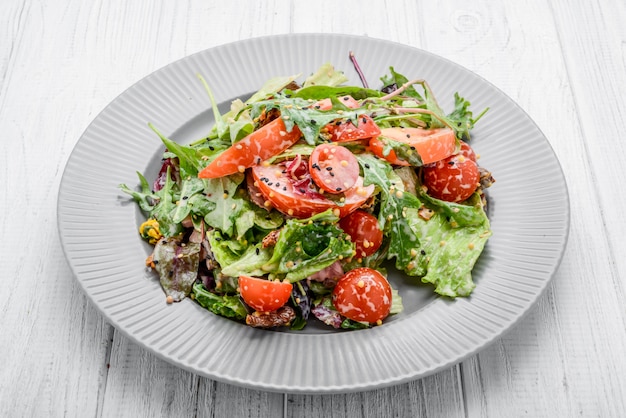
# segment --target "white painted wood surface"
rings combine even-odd
[[[285,1],[69,1],[3,0],[0,4],[0,229],[2,233],[0,267],[0,354],[0,416],[153,417],[165,416],[294,417],[509,417],[626,416],[626,268],[623,167],[626,146],[621,132],[626,121],[626,6],[625,2],[539,1],[514,2],[456,1],[437,2],[352,0]],[[56,223],[56,197],[63,168],[78,138],[94,117],[119,93],[146,75],[172,61],[213,46],[256,36],[294,32],[317,32],[365,35],[404,43],[442,55],[478,73],[508,94],[529,114],[548,137],[564,169],[571,199],[571,232],[562,263],[548,291],[521,323],[485,350],[452,368],[407,384],[369,392],[318,396],[279,394],[239,388],[200,377],[162,361],[116,332],[90,304],[73,278],[60,247]],[[511,158],[525,158],[517,153],[512,143]]]

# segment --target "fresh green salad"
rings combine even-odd
[[[369,88],[355,61],[364,87],[348,85],[344,73],[327,63],[302,81],[299,76],[272,78],[247,100],[234,100],[227,113],[221,114],[208,84],[198,75],[211,100],[215,123],[207,136],[187,145],[174,142],[150,125],[165,146],[160,173],[150,182],[139,172],[140,188],[119,187],[133,197],[147,217],[138,233],[155,248],[145,263],[157,273],[169,304],[189,297],[215,314],[261,328],[285,327],[303,329],[309,320],[319,320],[333,328],[358,329],[381,324],[389,316],[402,311],[402,298],[387,280],[387,266],[414,278],[415,286],[429,286],[440,295],[451,298],[468,296],[475,287],[471,272],[491,233],[483,190],[495,181],[489,172],[477,164],[478,155],[469,147],[470,131],[486,110],[474,117],[467,100],[455,93],[454,108],[448,114],[440,107],[426,80],[410,80],[390,67],[378,89]]]

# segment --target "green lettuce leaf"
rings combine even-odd
[[[336,261],[353,256],[354,244],[347,240],[344,232],[335,225],[338,219],[330,210],[307,219],[300,220],[294,219],[287,220],[286,224],[280,231],[279,237],[274,247],[272,258],[262,267],[267,273],[284,274],[286,278],[293,282],[303,279],[331,265]]]
[[[201,306],[218,315],[239,320],[244,320],[247,314],[246,308],[238,295],[220,295],[210,292],[200,283],[193,284],[193,294],[195,299]]]
[[[447,211],[442,208],[448,206],[447,202],[440,202],[439,206],[434,208],[436,212],[429,220],[425,220],[416,213],[411,213],[408,218],[412,228],[419,231],[420,236],[427,238],[421,240],[418,258],[414,261],[426,267],[426,274],[421,278],[422,282],[435,284],[435,292],[448,297],[467,296],[471,293],[475,286],[472,279],[471,272],[488,239],[492,234],[487,216],[480,205],[480,198],[476,195],[477,204],[466,207],[476,212],[476,223],[467,223],[461,226],[446,215]],[[408,268],[404,270],[410,275],[415,273]]]
[[[331,86],[338,86],[348,81],[348,79],[343,72],[335,69],[333,65],[329,63],[325,63],[317,69],[317,71],[306,78],[303,87],[316,86],[314,85]]]

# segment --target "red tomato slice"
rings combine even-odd
[[[334,194],[342,193],[352,188],[355,184],[359,176],[359,165],[355,156],[346,148],[342,146],[327,144],[323,144],[316,147],[313,151],[309,159],[309,171],[312,178],[316,185],[325,191]]]
[[[197,175],[201,178],[217,178],[243,171],[246,169],[282,152],[299,140],[301,133],[298,127],[294,125],[292,130],[288,133],[282,118],[278,118],[250,134],[226,150],[222,153]]]
[[[355,245],[357,257],[366,257],[376,252],[382,244],[383,237],[383,233],[379,226],[378,219],[371,214],[362,210],[356,210],[339,221],[340,228],[350,236],[352,241]]]
[[[381,321],[388,316],[391,309],[392,295],[390,285],[384,276],[377,271],[370,268],[358,268],[348,272],[339,280],[332,293],[332,301],[335,308],[342,315],[350,319],[363,322],[374,323]]]
[[[475,162],[461,154],[457,154],[423,168],[423,183],[428,189],[428,194],[438,199],[453,202],[460,202],[465,200],[471,196],[477,188],[480,180],[480,175],[477,164]]]
[[[260,312],[270,312],[276,310],[284,305],[289,299],[293,288],[292,284],[287,282],[273,281],[247,276],[239,276],[239,288],[241,296],[247,305]]]
[[[347,107],[354,109],[360,107],[360,103],[351,96],[347,95],[345,96],[339,97],[339,101]],[[318,110],[330,110],[332,107],[332,102],[330,98],[326,98],[319,101],[313,107]]]
[[[422,160],[423,164],[427,164],[435,162],[452,155],[456,149],[456,136],[453,130],[449,128],[423,129],[418,128],[386,128],[381,130],[380,135],[401,142],[406,143],[415,148]],[[379,157],[388,160],[391,164],[400,165],[410,165],[398,158],[392,149],[386,158],[383,154],[384,144],[376,138],[372,138],[369,145],[372,152]]]
[[[308,164],[302,164],[298,172],[304,167],[307,172],[294,179],[288,172],[287,167],[288,161],[273,165],[253,167],[252,174],[256,185],[268,203],[284,214],[298,218],[306,218],[325,211],[331,209],[340,217],[344,217],[364,204],[374,191],[374,185],[363,187],[363,179],[359,176],[353,187],[344,193],[344,201],[339,204],[319,193],[315,187],[308,172]]]
[[[325,130],[329,135],[329,139],[334,142],[346,142],[375,137],[381,134],[381,130],[369,115],[362,115],[358,117],[356,126],[351,120],[337,120],[325,126]]]

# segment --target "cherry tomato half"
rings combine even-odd
[[[309,169],[311,177],[317,186],[329,193],[336,194],[344,192],[351,189],[355,184],[359,176],[359,165],[355,156],[346,148],[342,146],[327,144],[323,144],[317,146],[313,151],[309,159]]]
[[[241,296],[247,305],[260,312],[270,312],[276,310],[284,305],[288,301],[292,291],[293,285],[287,282],[273,281],[243,275],[239,277],[239,287]]]
[[[480,180],[480,176],[477,164],[475,162],[461,154],[457,154],[423,168],[423,183],[428,189],[428,194],[438,199],[451,202],[460,202],[465,200],[471,196],[477,188]]]
[[[344,275],[338,282],[333,290],[332,297],[332,301],[335,308],[342,315],[352,320],[371,323],[375,323],[382,320],[388,316],[391,308],[392,297],[391,288],[385,277],[377,271],[370,268],[363,267],[351,270]]]
[[[355,244],[356,254],[357,257],[363,257],[371,255],[379,249],[382,243],[383,237],[383,233],[379,226],[377,218],[369,213],[362,210],[356,210],[339,221],[340,228],[351,237],[352,242]]]

